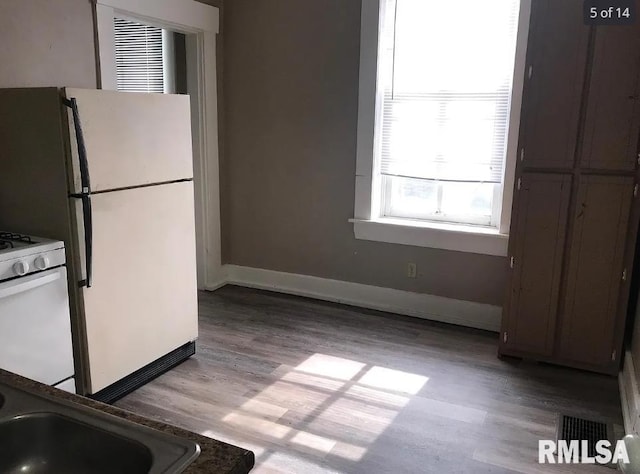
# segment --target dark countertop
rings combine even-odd
[[[7,385],[36,394],[42,394],[79,404],[170,434],[197,442],[200,446],[201,452],[197,459],[186,468],[184,474],[247,474],[255,464],[255,458],[253,452],[167,424],[149,419],[116,407],[62,391],[0,369],[0,382]]]

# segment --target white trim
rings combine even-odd
[[[420,221],[410,221],[401,219],[388,219],[366,220],[351,219],[354,225],[354,234],[356,239],[385,242],[406,245],[441,249],[496,256],[507,256],[508,242],[508,235],[499,233],[495,228]],[[409,221],[412,225],[406,225]]]
[[[373,171],[372,160],[374,149],[373,132],[375,128],[375,109],[377,89],[377,80],[378,72],[377,68],[379,27],[379,11],[378,0],[363,0],[361,14],[361,39],[359,73],[358,124],[357,137],[357,162],[356,175],[370,177]]]
[[[131,16],[138,19],[146,20],[151,23],[170,28],[187,33],[199,33],[205,31],[209,31],[216,34],[219,32],[219,11],[217,7],[213,7],[193,0],[95,0],[96,4],[111,8],[119,13]]]
[[[96,4],[96,19],[98,43],[98,68],[100,72],[98,75],[100,89],[117,90],[117,80],[115,42],[114,25],[113,21],[114,15],[114,9],[104,5]],[[114,65],[110,68],[106,65]]]
[[[627,351],[625,354],[624,365],[623,369],[620,373],[618,378],[624,424],[626,434],[638,433],[640,429],[640,392],[638,392],[638,386],[635,374],[634,365],[631,352]]]
[[[215,282],[214,282],[208,285],[203,289],[206,291],[211,291],[209,292],[215,291],[227,285],[228,284],[236,284],[234,283],[229,282],[225,279]],[[238,284],[238,286],[244,286],[239,284]]]
[[[531,10],[531,0],[521,0],[514,72],[504,180],[501,194],[499,215],[496,219],[495,238],[482,237],[480,242],[473,244],[473,235],[464,231],[464,225],[431,233],[431,226],[418,226],[411,220],[406,220],[403,225],[381,227],[377,225],[379,212],[375,208],[380,201],[374,181],[378,178],[374,172],[375,126],[377,112],[377,65],[380,12],[380,0],[362,0],[361,19],[359,87],[354,216],[354,232],[357,239],[378,241],[494,255],[506,255],[505,245],[510,226],[518,147],[519,129],[526,64],[527,42]]]
[[[218,129],[216,55],[216,35],[219,30],[219,9],[193,0],[96,0],[98,46],[99,50],[99,74],[102,89],[117,89],[113,19],[114,15],[122,16],[187,34],[189,43],[197,54],[188,58],[188,69],[195,72],[197,83],[191,95],[197,107],[192,116],[199,126],[194,135],[194,168],[197,222],[201,223],[196,230],[198,237],[198,262],[205,262],[198,267],[199,286],[207,289],[223,279],[221,250],[220,217]]]
[[[201,211],[201,221],[203,225],[201,237],[205,244],[203,257],[205,264],[203,281],[206,286],[212,281],[216,281],[222,278],[221,224],[220,193],[218,122],[217,69],[216,58],[216,33],[206,33],[198,36],[199,42],[198,66],[200,73],[199,77],[200,133],[201,158],[199,163],[194,164],[199,167],[200,184],[200,201],[203,205]]]
[[[425,294],[310,276],[232,265],[225,265],[226,283],[252,288],[262,289],[334,302],[452,324],[498,332],[500,326],[502,307]]]
[[[377,94],[379,18],[380,9],[379,0],[362,0],[361,13],[361,27],[360,50],[358,112],[357,134],[356,185],[354,218],[359,219],[370,219],[372,215],[372,193],[374,146]]]
[[[162,44],[163,66],[163,79],[164,93],[171,94],[176,94],[176,66],[174,34],[170,30],[162,29]]]
[[[521,114],[524,85],[531,11],[531,0],[520,0],[520,12],[517,35],[513,85],[510,109],[511,113],[508,132],[504,182],[502,190],[502,203],[499,213],[499,231],[504,234],[508,233],[510,229],[516,166],[518,157],[518,152]]]

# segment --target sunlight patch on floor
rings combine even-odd
[[[344,386],[344,380],[336,380],[322,376],[313,375],[308,373],[303,373],[295,371],[295,369],[291,369],[291,370],[282,375],[280,379],[282,381],[297,384],[300,386],[305,386],[311,389],[320,389],[324,392],[327,391],[331,392],[339,389]]]
[[[291,440],[293,443],[313,449],[323,453],[329,453],[336,444],[336,440],[329,439],[324,437],[303,431],[298,431]]]
[[[307,459],[281,452],[275,452],[270,455],[268,459],[262,461],[253,468],[261,474],[339,474],[345,474],[329,468],[325,465],[323,465],[321,460],[314,462]]]
[[[269,439],[285,440],[292,445],[307,448],[320,459],[329,454],[356,462],[362,459],[368,448],[393,422],[398,414],[425,385],[429,381],[428,377],[379,366],[372,366],[353,360],[319,353],[315,353],[296,367],[281,366],[273,372],[280,378],[246,402],[233,412],[226,415],[222,420],[238,429]],[[267,449],[255,452],[258,465],[268,470],[269,461],[285,454]],[[358,436],[355,445],[332,435],[333,429],[351,431]]]
[[[346,442],[338,442],[334,447],[331,452],[332,455],[338,456],[342,458],[347,460],[356,462],[361,460],[367,451],[367,448],[361,446],[357,446]]]
[[[241,429],[257,433],[264,436],[268,439],[269,437],[273,438],[282,439],[293,430],[289,427],[280,424],[253,416],[249,416],[239,413],[232,412],[224,417],[222,421]]]
[[[358,374],[365,366],[366,364],[346,359],[322,354],[315,354],[293,369],[300,372],[329,377],[341,380],[350,380]]]
[[[382,367],[376,366],[368,370],[365,375],[361,377],[358,383],[364,385],[387,390],[407,393],[413,395],[417,394],[429,379],[427,377]]]
[[[245,413],[258,415],[262,418],[273,420],[275,421],[281,417],[288,411],[287,409],[277,405],[259,400],[254,397],[241,405],[240,410]]]

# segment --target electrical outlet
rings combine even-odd
[[[417,265],[414,263],[408,263],[407,266],[407,277],[415,279],[417,276]]]

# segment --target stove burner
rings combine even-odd
[[[24,243],[29,244],[35,244],[35,243],[30,236],[14,233],[8,232],[4,232],[0,231],[0,240],[11,244],[11,247],[13,247],[11,241]],[[8,246],[3,248],[9,248]]]
[[[0,251],[2,250],[6,250],[14,247],[14,246],[13,242],[4,240],[0,240]]]

